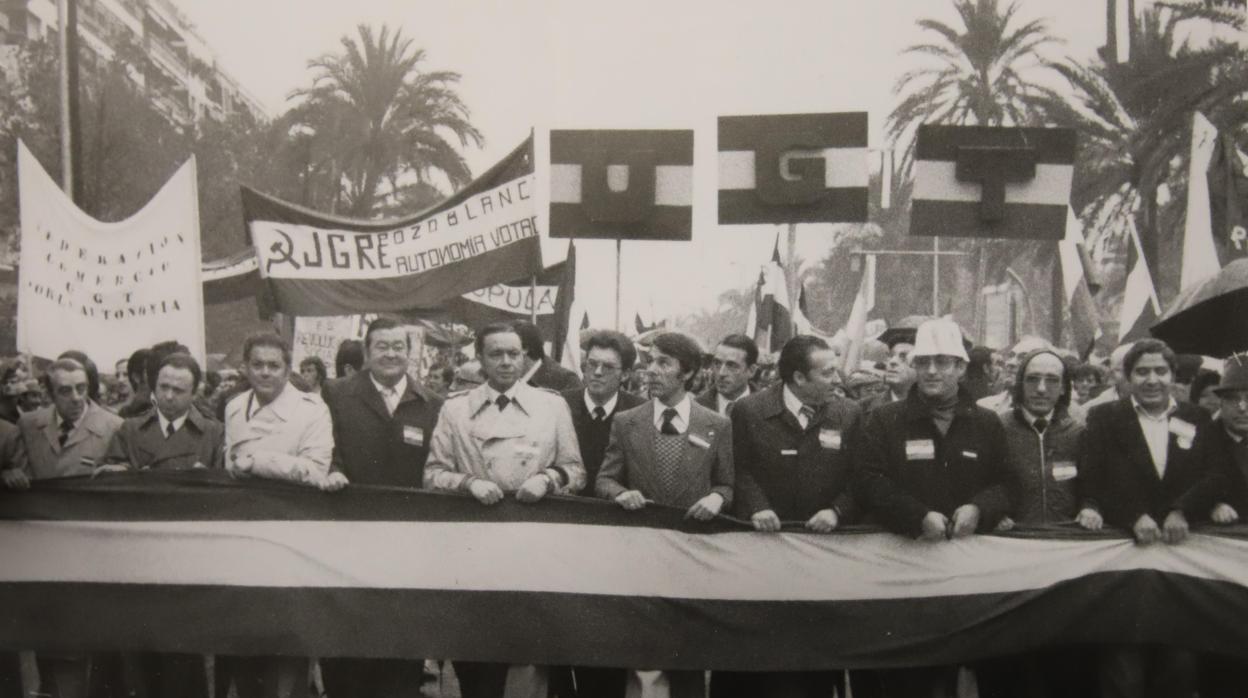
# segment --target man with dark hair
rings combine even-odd
[[[1205,478],[1226,468],[1226,452],[1218,447],[1214,427],[1208,416],[1191,404],[1177,402],[1171,394],[1177,357],[1163,341],[1147,339],[1136,342],[1122,359],[1128,394],[1114,402],[1093,407],[1089,412],[1085,449],[1085,462],[1095,498],[1108,525],[1131,531],[1138,543],[1145,545],[1161,541],[1175,545],[1187,539],[1190,520],[1207,518],[1210,506],[1201,484]],[[1195,689],[1195,653],[1173,647],[1132,645],[1109,648],[1101,659],[1102,694],[1113,698],[1141,696],[1191,696]]]
[[[881,406],[867,414],[855,440],[855,492],[868,515],[894,533],[933,542],[991,531],[1009,511],[1013,492],[1003,427],[996,413],[978,406],[959,385],[968,360],[959,327],[949,319],[931,319],[919,326],[910,359],[918,378],[905,400]],[[944,666],[885,671],[879,674],[887,695],[952,695],[957,673],[956,668]]]
[[[603,463],[594,487],[601,498],[612,500],[628,511],[643,509],[647,501],[686,510],[686,516],[703,521],[711,519],[732,503],[734,481],[731,422],[725,417],[693,401],[687,391],[699,369],[702,352],[696,341],[682,334],[667,331],[654,339],[645,373],[650,401],[618,415],[612,424]],[[672,698],[692,698],[706,695],[702,671],[664,671]],[[634,671],[628,681],[636,686],[653,673]]]
[[[299,372],[308,387],[307,392],[311,392],[316,394],[321,395],[328,377],[327,368],[324,362],[320,357],[314,356],[309,356],[300,361]]]
[[[759,355],[759,350],[755,342],[745,334],[731,334],[722,339],[715,351],[710,366],[714,383],[696,399],[698,403],[723,415],[727,416],[734,402],[750,394],[750,381],[753,377]]]
[[[443,400],[407,375],[412,342],[405,328],[393,319],[382,317],[371,321],[364,337],[365,369],[324,386],[322,396],[332,415],[334,441],[333,472],[342,472],[351,483],[421,488],[429,440]],[[362,698],[386,698],[419,695],[424,663],[418,660],[339,657],[321,659],[322,675],[328,695],[358,696]]]
[[[559,365],[545,354],[544,343],[540,330],[536,325],[526,321],[515,321],[511,324],[521,340],[525,356],[524,374],[521,380],[535,387],[545,388],[558,392],[581,388],[581,383],[574,372]]]
[[[123,469],[163,469],[176,470],[200,467],[224,467],[224,427],[200,412],[192,403],[201,379],[200,367],[194,358],[184,353],[174,353],[165,357],[159,366],[154,390],[155,404],[153,409],[143,415],[127,419],[114,435],[105,459],[109,466],[119,466]]]
[[[118,410],[118,415],[124,418],[128,418],[138,416],[148,411],[151,406],[151,390],[146,377],[147,373],[146,366],[150,351],[146,348],[140,348],[133,352],[127,361],[126,372],[127,378],[132,390],[130,400]]]
[[[524,353],[519,334],[512,324],[492,323],[476,332],[475,348],[487,382],[471,390],[450,395],[444,403],[431,438],[424,478],[425,488],[469,494],[485,506],[495,505],[510,493],[521,503],[536,503],[549,494],[583,489],[585,473],[567,404],[558,394],[521,382]],[[506,685],[524,684],[536,694],[545,692],[548,676],[544,667],[515,667],[493,662],[456,661],[452,664],[459,679],[463,698],[501,698]]]
[[[735,470],[735,516],[751,521],[757,531],[780,532],[782,521],[803,521],[806,529],[822,534],[855,520],[859,511],[852,492],[852,462],[849,451],[849,435],[856,427],[861,411],[856,402],[837,395],[839,356],[823,339],[802,334],[789,340],[780,351],[778,366],[782,382],[737,401],[731,413]],[[810,672],[714,672],[710,694],[716,698],[776,695],[813,698],[831,696],[835,686],[843,696],[845,688],[839,671]]]
[[[586,389],[572,389],[561,393],[569,406],[587,476],[586,487],[575,493],[593,497],[593,485],[600,468],[614,416],[644,403],[644,399],[622,389],[621,381],[632,369],[636,361],[636,350],[631,340],[621,333],[602,329],[590,335],[583,348],[585,354],[581,365]]]
[[[364,361],[363,343],[358,340],[349,339],[341,342],[335,356],[335,377],[339,379],[346,378],[362,369]]]
[[[100,378],[98,368],[92,359],[84,352],[77,350],[68,350],[59,355],[58,359],[68,358],[78,362],[85,369],[88,379],[88,398],[97,404],[101,404],[101,389]]]
[[[882,405],[904,400],[915,381],[915,372],[909,361],[909,356],[914,347],[912,343],[902,340],[896,340],[889,347],[889,358],[885,361],[884,376],[887,390],[861,399],[859,403],[865,413]]]

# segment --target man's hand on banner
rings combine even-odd
[[[1167,544],[1177,544],[1183,542],[1187,537],[1189,533],[1189,526],[1185,516],[1181,511],[1176,509],[1168,514],[1163,524],[1162,537]]]
[[[951,538],[960,538],[969,536],[975,533],[977,529],[980,517],[980,511],[978,506],[973,504],[966,504],[959,507],[954,511],[953,520],[951,524],[950,535]]]
[[[1014,520],[1009,516],[1005,516],[998,524],[995,530],[1001,532],[1013,530],[1016,524]]]
[[[481,503],[487,505],[492,505],[496,504],[503,499],[504,495],[502,489],[495,483],[491,481],[479,478],[474,478],[468,486],[469,492]]]
[[[333,492],[339,491],[343,489],[350,483],[344,474],[340,472],[331,472],[318,486],[322,491]]]
[[[1078,514],[1076,520],[1079,526],[1087,530],[1097,531],[1102,529],[1103,525],[1103,518],[1099,512],[1091,508],[1084,508]]]
[[[6,489],[15,490],[27,490],[30,486],[30,480],[26,472],[20,468],[11,468],[0,471],[0,481]]]
[[[115,473],[123,473],[129,470],[128,464],[122,463],[111,463],[98,466],[93,470],[91,477],[94,478],[102,474]]]
[[[539,501],[547,494],[554,489],[554,484],[550,477],[545,472],[528,477],[516,492],[516,500],[522,503],[533,503]]]
[[[1133,527],[1133,534],[1138,544],[1147,545],[1157,542],[1161,537],[1161,531],[1154,519],[1145,513],[1138,518]]]
[[[691,518],[701,521],[707,521],[718,515],[724,503],[724,498],[717,493],[711,493],[698,500],[686,513],[686,518]]]
[[[773,510],[768,509],[754,513],[751,518],[754,529],[761,532],[779,532],[781,529],[781,522],[778,516]]]
[[[939,512],[933,511],[929,511],[925,516],[921,523],[922,531],[919,537],[921,540],[933,542],[947,540],[947,532],[950,524],[948,518]]]
[[[829,508],[818,511],[806,524],[806,528],[817,533],[828,533],[834,530],[840,522],[835,510]]]
[[[646,503],[645,498],[639,490],[629,490],[619,494],[615,497],[615,501],[623,508],[630,511],[638,510],[644,507]]]
[[[1231,524],[1236,522],[1239,518],[1237,511],[1226,503],[1219,503],[1211,512],[1211,519],[1214,523],[1223,524]]]

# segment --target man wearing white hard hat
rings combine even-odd
[[[856,492],[869,515],[889,530],[909,537],[935,542],[992,530],[1009,511],[1014,487],[1007,463],[1005,431],[996,413],[976,405],[970,395],[959,386],[968,361],[959,327],[951,320],[935,319],[920,324],[910,360],[916,371],[916,382],[904,400],[879,407],[865,416],[855,449],[858,460]],[[927,667],[881,672],[886,695],[953,695],[957,674],[955,667]]]

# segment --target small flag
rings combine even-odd
[[[692,240],[693,130],[554,130],[550,136],[550,237],[655,240]]]
[[[1150,336],[1147,329],[1157,321],[1161,314],[1160,304],[1133,220],[1128,219],[1129,237],[1128,260],[1128,272],[1119,317],[1119,344]]]
[[[779,237],[777,237],[771,260],[762,267],[757,294],[757,305],[755,326],[752,336],[762,352],[778,352],[794,334],[794,326],[786,276],[779,252]]]
[[[1101,335],[1100,318],[1086,276],[1080,248],[1084,243],[1081,223],[1072,210],[1068,208],[1067,235],[1059,244],[1059,254],[1068,319],[1070,344],[1085,358]]]
[[[1060,240],[1064,237],[1074,166],[1076,132],[1070,129],[1017,128],[928,125],[919,127],[916,149],[915,175],[910,235]]]
[[[748,116],[721,116],[718,123],[719,224],[795,223],[804,222],[866,222],[868,209],[867,136],[868,117],[866,112]]]

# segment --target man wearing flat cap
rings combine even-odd
[[[979,406],[959,385],[968,361],[959,327],[950,320],[936,319],[924,322],[917,330],[915,345],[909,357],[918,378],[904,400],[877,407],[865,416],[855,444],[857,463],[855,494],[870,516],[891,531],[914,538],[935,542],[992,530],[1009,511],[1013,487],[1006,463],[1006,440],[1003,425],[995,413]],[[950,693],[956,681],[955,667],[932,667],[881,672],[886,695],[925,695],[939,687]]]

